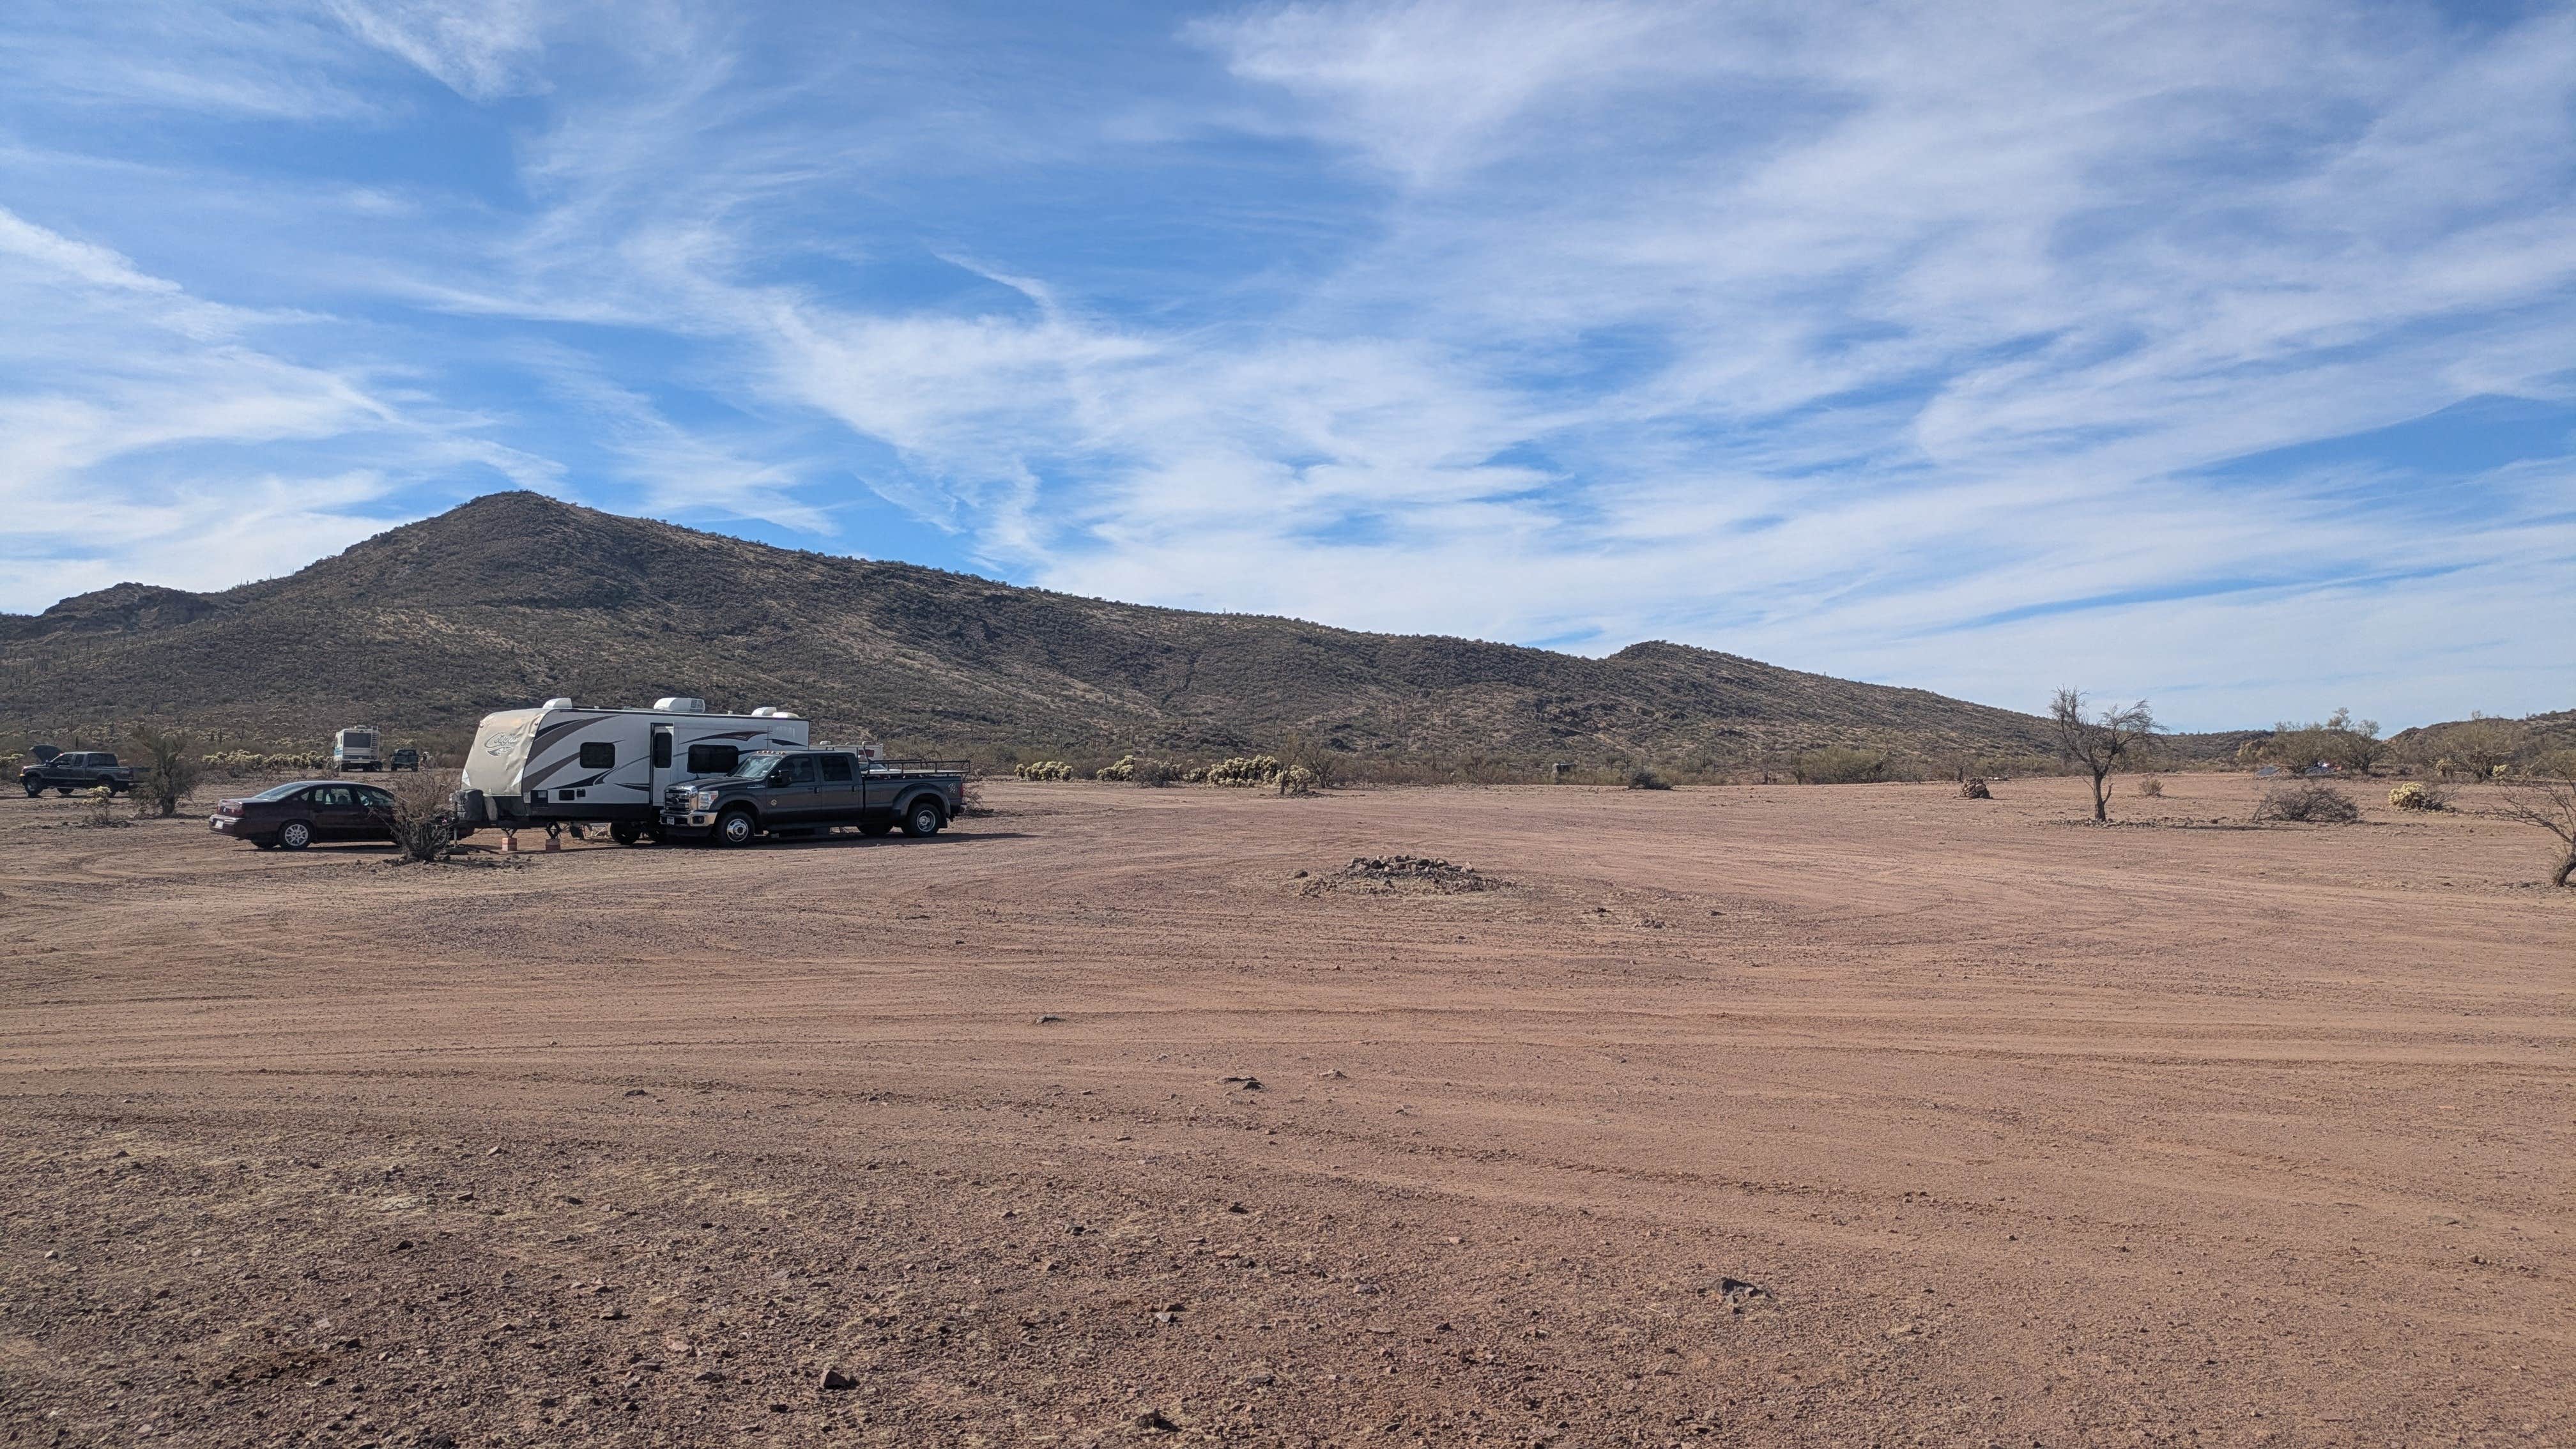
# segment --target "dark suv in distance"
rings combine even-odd
[[[251,797],[223,799],[208,823],[216,833],[251,843],[262,849],[303,850],[318,840],[392,840],[393,796],[381,787],[347,782],[305,780],[279,785]]]
[[[390,757],[388,768],[393,771],[410,771],[417,772],[422,768],[421,755],[418,749],[406,747],[394,750]]]

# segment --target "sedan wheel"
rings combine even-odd
[[[281,848],[291,851],[305,850],[313,841],[313,827],[306,821],[290,821],[281,827],[277,836],[277,843]]]

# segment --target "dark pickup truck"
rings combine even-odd
[[[916,838],[934,835],[963,810],[966,761],[870,760],[854,752],[824,749],[762,751],[744,756],[733,776],[673,786],[665,794],[659,821],[664,838],[706,839],[723,846],[744,846],[761,835],[818,835],[836,826],[855,826],[863,835],[882,836],[896,829]]]
[[[22,767],[21,782],[26,794],[33,798],[48,788],[67,796],[104,785],[114,793],[127,793],[135,785],[136,773],[133,767],[120,765],[113,753],[72,751],[56,754],[48,761]]]

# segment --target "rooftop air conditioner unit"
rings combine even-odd
[[[763,706],[754,708],[750,713],[755,717],[772,717],[778,715],[779,711],[773,707]]]
[[[552,697],[545,700],[542,707],[548,709],[569,708],[573,707],[573,700],[569,697]]]
[[[707,704],[703,698],[676,696],[658,698],[652,708],[660,712],[683,713],[707,713]]]

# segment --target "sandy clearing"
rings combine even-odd
[[[536,1443],[878,1442],[2242,1443],[2565,1442],[2576,1435],[2567,1230],[2576,1176],[2576,893],[2541,890],[2538,838],[2477,817],[2371,815],[2364,827],[2243,829],[2251,781],[2186,775],[2115,830],[2078,825],[2079,783],[2004,781],[1990,804],[1932,787],[1392,790],[1299,801],[1197,790],[1001,785],[997,813],[932,842],[850,840],[725,852],[580,846],[517,869],[392,869],[361,847],[279,856],[222,844],[191,820],[101,833],[60,827],[78,808],[33,800],[0,819],[0,1090],[12,1174],[0,1268],[0,1429],[27,1443]],[[1396,851],[1471,862],[1509,889],[1441,897],[1308,890],[1353,856]]]

